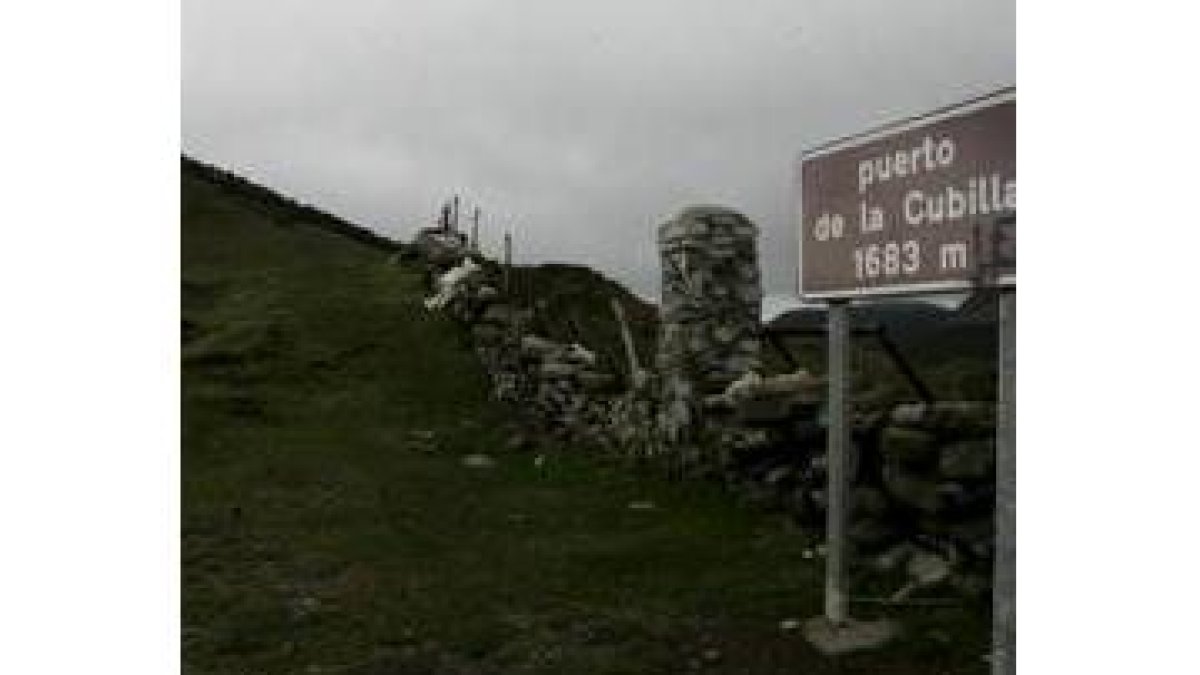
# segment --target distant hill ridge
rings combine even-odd
[[[973,315],[941,308],[925,302],[911,301],[854,306],[851,311],[851,321],[855,329],[882,328],[898,344],[911,354],[922,357],[935,358],[951,354],[985,359],[992,358],[995,350],[996,330],[994,317],[986,315]],[[826,322],[826,311],[822,308],[801,308],[784,312],[768,323],[771,328],[782,331],[807,331],[823,334]]]

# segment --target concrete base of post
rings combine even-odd
[[[896,638],[900,632],[899,624],[891,620],[885,619],[866,621],[850,619],[837,623],[832,622],[823,615],[807,620],[803,627],[803,633],[807,641],[825,656],[836,656],[856,652],[880,648]]]

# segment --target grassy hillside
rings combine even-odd
[[[312,206],[300,203],[291,198],[217,167],[184,156],[181,160],[182,175],[193,191],[193,200],[184,200],[184,220],[189,217],[186,209],[219,207],[224,204],[236,204],[236,208],[243,212],[250,212],[283,226],[298,225],[327,231],[384,250],[394,249],[396,244],[384,237]]]
[[[512,280],[514,295],[520,305],[535,307],[537,323],[534,327],[540,333],[559,341],[578,342],[596,353],[609,364],[614,372],[625,373],[628,369],[618,326],[609,300],[615,298],[621,303],[637,349],[640,364],[645,367],[653,364],[656,346],[658,321],[657,310],[615,282],[587,267],[562,264],[545,264],[536,266],[514,268]]]
[[[540,449],[546,460],[507,447],[512,413],[486,399],[483,376],[457,327],[421,309],[420,271],[387,262],[389,245],[292,219],[273,198],[218,181],[184,162],[182,180],[183,427],[182,432],[183,657],[185,674],[338,673],[350,674],[483,673],[954,673],[985,672],[986,613],[977,607],[924,608],[902,614],[910,638],[881,652],[831,660],[820,657],[796,634],[779,631],[781,618],[814,616],[821,610],[822,560],[803,554],[813,541],[786,522],[740,509],[710,485],[672,483],[630,473],[564,447]],[[466,468],[462,457],[483,452],[496,461],[491,469]],[[638,501],[653,501],[653,509],[630,509]]]

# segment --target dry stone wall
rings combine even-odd
[[[935,559],[948,570],[945,578],[969,593],[981,593],[987,586],[993,552],[994,486],[994,403],[946,401],[931,403],[906,403],[882,410],[861,410],[853,417],[851,471],[853,481],[849,535],[857,559],[884,573],[906,568],[907,562],[918,559],[917,569]],[[825,525],[826,441],[820,406],[800,401],[786,415],[781,408],[769,406],[735,412],[745,425],[762,429],[766,437],[762,444],[738,456],[726,468],[726,478],[740,486],[740,492],[764,507],[788,511],[805,525],[818,530]]]
[[[756,252],[757,227],[738,213],[714,206],[687,209],[658,229],[663,271],[661,322],[655,367],[648,372],[614,373],[582,345],[554,341],[534,332],[536,307],[518,307],[501,293],[500,271],[435,230],[422,233],[416,255],[429,269],[431,301],[428,306],[461,322],[468,329],[473,347],[490,377],[493,397],[514,404],[537,436],[642,457],[665,458],[675,465],[716,477],[756,504],[789,512],[815,530],[823,527],[825,477],[824,380],[805,371],[764,376],[760,340],[761,285]],[[994,403],[940,402],[855,411],[853,430],[851,539],[860,559],[885,574],[905,569],[917,585],[949,580],[974,593],[986,588],[992,543],[994,484]]]
[[[429,259],[419,256],[430,268],[431,294],[424,304],[428,310],[442,313],[463,324],[469,333],[472,347],[489,377],[493,399],[510,403],[523,414],[525,423],[536,436],[592,446],[619,445],[624,438],[613,429],[625,427],[613,420],[622,420],[616,401],[622,394],[617,373],[611,372],[595,354],[580,344],[558,342],[531,331],[530,326],[536,325],[535,308],[517,306],[500,292],[501,274],[495,266],[477,262],[463,249],[457,261],[444,258],[445,248],[439,247],[437,257]]]

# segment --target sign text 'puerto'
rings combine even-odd
[[[858,295],[965,289],[980,284],[1015,284],[1016,163],[1015,158],[1015,90],[1006,91],[805,152],[801,159],[801,293],[807,297],[852,297]]]

